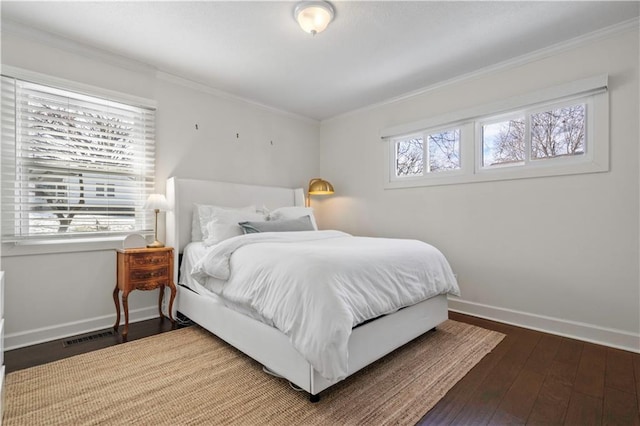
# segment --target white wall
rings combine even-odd
[[[212,90],[193,84],[185,84],[145,66],[74,46],[61,46],[58,39],[52,42],[39,40],[28,35],[3,32],[2,37],[2,63],[57,77],[155,100],[157,104],[157,118],[156,191],[164,192],[166,178],[174,175],[289,187],[301,187],[318,172],[318,145],[319,123],[279,112],[221,95]],[[115,285],[115,252],[107,246],[85,245],[72,252],[64,252],[68,247],[29,248],[4,245],[2,253],[2,264],[6,274],[6,346],[14,347],[111,326],[115,320],[115,310],[111,294]],[[157,316],[157,292],[139,292],[131,293],[129,305],[133,319]],[[52,253],[14,255],[35,250]]]
[[[640,203],[638,131],[638,31],[633,31],[532,62],[452,84],[409,99],[370,108],[319,124],[232,99],[200,87],[181,84],[142,65],[90,51],[50,47],[50,43],[6,32],[2,34],[2,63],[63,78],[157,100],[157,191],[164,190],[165,179],[172,175],[287,186],[304,186],[310,177],[320,176],[335,184],[337,196],[313,199],[321,227],[342,229],[357,234],[417,238],[434,244],[446,254],[458,274],[463,299],[450,301],[454,309],[625,347],[638,348],[639,318],[639,211]],[[394,190],[383,190],[385,145],[379,139],[380,129],[603,73],[610,74],[611,128],[611,169],[608,173]],[[9,347],[110,326],[115,317],[111,294],[115,281],[115,255],[112,250],[81,247],[80,252],[68,253],[53,247],[50,254],[15,256],[3,246],[2,265],[6,272],[6,332]],[[133,292],[129,300],[135,318],[155,316],[156,292]],[[553,211],[556,218],[544,214]]]
[[[356,234],[416,238],[432,243],[444,252],[458,276],[463,298],[450,300],[450,307],[460,311],[640,351],[639,236],[639,137],[638,28],[606,38],[589,42],[535,61],[498,70],[444,86],[407,99],[376,106],[321,123],[321,176],[333,183],[338,195],[316,202],[320,209],[320,218],[326,227],[342,229]],[[383,189],[385,165],[383,152],[388,147],[379,138],[380,129],[483,104],[603,73],[610,75],[610,126],[611,172],[568,176],[404,189]]]

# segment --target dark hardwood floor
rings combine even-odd
[[[450,312],[450,318],[501,332],[506,335],[503,341],[446,394],[420,421],[419,425],[520,425],[640,425],[640,354],[614,349]],[[117,336],[108,336],[63,347],[63,339],[5,352],[7,373],[21,369],[118,344],[122,340]],[[129,341],[171,330],[171,322],[157,319],[130,324]]]
[[[423,418],[419,425],[504,425],[640,425],[640,354],[633,353],[454,313],[450,313],[449,318],[501,332],[506,335],[503,341],[446,394]]]
[[[70,338],[61,339],[4,352],[6,373],[8,373],[84,353],[104,348],[122,343],[122,338],[118,333],[110,336],[93,339],[65,346],[64,342]],[[153,319],[129,324],[128,341],[132,341],[171,330],[172,325],[169,320]],[[78,338],[102,332],[113,331],[113,328],[108,329],[73,337]]]

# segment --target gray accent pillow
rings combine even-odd
[[[296,219],[265,221],[249,221],[239,222],[238,224],[242,229],[245,234],[265,232],[280,232],[303,231],[313,231],[315,230],[312,224],[309,216],[304,216]]]

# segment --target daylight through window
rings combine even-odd
[[[609,170],[609,153],[607,76],[599,76],[573,82],[490,104],[385,129],[380,132],[389,145],[386,188],[435,185],[598,172]]]
[[[531,115],[531,159],[537,159],[552,158],[566,156],[581,155],[585,153],[585,129],[586,109],[585,104],[578,104],[542,112]]]
[[[518,118],[489,124],[482,125],[482,163],[484,167],[523,165],[525,156],[525,122],[524,118]]]
[[[424,168],[424,146],[422,137],[412,137],[406,139],[400,140],[396,142],[396,176],[400,177],[405,176],[419,176],[423,174]]]
[[[154,155],[155,111],[2,76],[2,81],[3,122],[2,155],[2,225],[3,241],[31,238],[73,237],[101,234],[117,234],[148,229],[149,214],[142,207],[149,193],[154,191]]]
[[[586,107],[584,103],[554,108],[550,108],[537,112],[532,112],[527,115],[495,122],[491,121],[482,124],[482,164],[483,168],[518,166],[526,165],[531,161],[573,156],[585,154],[585,139]]]
[[[455,129],[433,133],[429,132],[418,135],[402,138],[395,141],[395,177],[411,177],[422,176],[426,173],[431,173],[442,172],[459,169],[460,167],[460,129]],[[426,139],[427,144],[423,143]]]

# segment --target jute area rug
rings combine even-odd
[[[259,364],[201,328],[195,326],[177,330],[8,374],[6,380],[3,425],[149,425],[222,424],[258,425],[313,424],[330,425],[353,424],[415,424],[459,380],[503,339],[502,334],[448,319],[434,332],[427,333],[322,393],[320,403],[313,404],[308,401],[308,393],[294,391],[286,381],[265,374]]]

